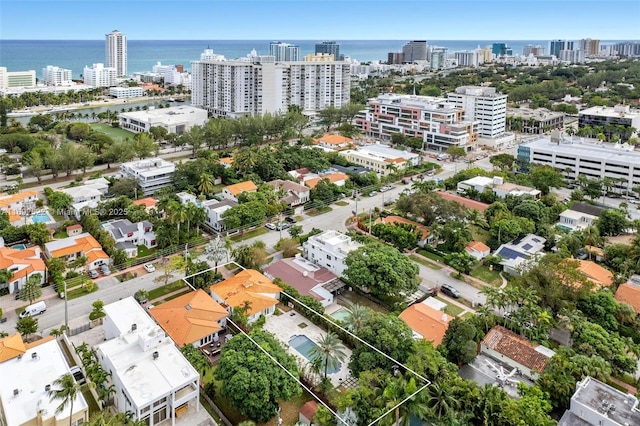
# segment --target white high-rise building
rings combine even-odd
[[[582,50],[560,50],[558,58],[561,61],[571,63],[583,63],[585,60],[585,52]]]
[[[53,86],[64,86],[72,84],[72,71],[68,69],[65,69],[55,66],[48,65],[48,66],[42,69],[42,80],[43,84]]]
[[[103,63],[92,64],[92,67],[85,66],[83,70],[83,79],[85,84],[94,87],[111,87],[116,85],[116,80],[117,72],[115,68],[109,67],[105,67]]]
[[[335,61],[317,62],[276,62],[274,56],[261,56],[253,55],[241,60],[227,60],[221,55],[215,55],[210,48],[203,52],[200,60],[192,62],[192,105],[204,108],[216,116],[238,117],[245,115],[262,115],[266,113],[287,112],[289,105],[298,105],[304,110],[314,111],[322,109],[330,105],[339,108],[348,103],[350,98],[350,67],[348,63]]]
[[[455,53],[455,59],[458,66],[463,67],[478,67],[479,63],[479,56],[478,51],[459,51]]]
[[[106,48],[106,61],[107,67],[115,68],[117,76],[127,76],[127,37],[119,31],[115,30],[105,36],[106,40],[105,46]]]
[[[454,93],[448,93],[448,102],[464,110],[464,120],[475,121],[479,122],[478,132],[481,137],[492,138],[499,136],[505,133],[506,125],[506,117],[507,95],[496,93],[496,89],[491,87],[469,86],[457,87]]]
[[[287,61],[287,62],[300,60],[300,51],[299,46],[287,43],[279,42],[280,41],[275,41],[270,43],[270,51],[269,55],[274,56],[277,62]]]

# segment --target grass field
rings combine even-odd
[[[149,256],[156,252],[157,248],[150,249],[143,245],[138,245],[137,248],[138,254],[137,258],[142,258],[148,256]]]
[[[307,211],[307,215],[312,216],[318,216],[325,213],[332,211],[332,208],[327,206],[322,206],[324,207],[313,208]]]
[[[230,237],[229,238],[231,241],[238,242],[242,241],[261,235],[268,233],[268,229],[262,227],[247,232]]]
[[[473,240],[475,241],[479,241],[485,243],[489,240],[490,236],[490,232],[486,230],[475,225],[472,225],[470,228]]]
[[[453,317],[457,316],[465,310],[459,307],[459,306],[448,303],[447,301],[439,297],[434,297],[438,300],[446,304],[447,305],[444,310],[445,313]]]
[[[436,254],[428,251],[424,249],[418,249],[417,252],[418,253],[423,256],[433,260],[437,262],[441,262],[444,263],[444,261],[443,257]]]
[[[133,139],[134,133],[120,128],[115,128],[107,124],[103,123],[91,123],[90,125],[93,130],[102,132],[106,134],[110,137],[115,140],[123,140],[126,138]]]
[[[433,263],[426,260],[419,256],[415,255],[410,255],[409,258],[414,261],[422,265],[430,268],[435,270],[439,270],[443,268],[442,267],[434,264]]]
[[[185,288],[185,283],[181,280],[177,280],[176,282],[170,283],[166,286],[164,286],[148,291],[148,300],[152,301],[165,295],[178,290]]]
[[[490,271],[487,266],[480,266],[473,270],[470,275],[483,281],[495,287],[499,287],[502,283],[502,279],[497,271]]]
[[[348,202],[344,201],[338,201],[333,204],[335,204],[339,206],[345,206],[349,204]]]

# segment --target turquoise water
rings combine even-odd
[[[42,211],[36,213],[31,216],[32,221],[35,223],[43,223],[52,222],[53,220],[49,214],[46,212]]]
[[[10,247],[11,248],[19,250],[23,250],[26,249],[26,245],[24,244],[17,244]]]
[[[312,348],[318,346],[314,342],[310,340],[307,336],[303,335],[293,336],[289,341],[289,344],[307,359],[307,360],[312,361],[313,357],[312,359],[310,352]],[[331,368],[327,369],[327,373],[331,374],[335,373],[339,371],[342,365],[339,363],[336,369]]]
[[[330,314],[330,316],[342,322],[348,322],[351,316],[351,314],[349,310],[343,307],[342,307]]]

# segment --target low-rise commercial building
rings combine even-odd
[[[202,126],[207,122],[208,118],[207,111],[203,109],[185,105],[173,107],[157,109],[152,108],[146,111],[136,111],[120,113],[118,117],[120,127],[136,133],[143,132],[149,132],[152,127],[162,127],[169,133],[180,135],[188,131],[194,126]]]
[[[522,132],[532,134],[542,134],[554,129],[561,129],[564,125],[564,113],[551,111],[546,109],[531,109],[522,107],[510,109],[506,113],[512,118],[520,118],[522,121]]]
[[[174,171],[175,171],[175,164],[160,158],[150,158],[152,159],[139,160],[121,164],[120,173],[121,177],[131,178],[137,181],[140,188],[145,196],[153,194],[157,190],[171,185]]]
[[[582,174],[591,179],[600,179],[607,177],[619,182],[618,187],[622,189],[632,190],[635,186],[640,185],[640,151],[635,150],[633,146],[626,144],[607,144],[597,140],[564,136],[552,133],[551,137],[543,136],[534,140],[523,143],[518,146],[517,158],[528,163],[548,165],[566,172],[569,178],[577,179],[578,175]]]
[[[109,90],[109,95],[115,98],[131,98],[142,97],[144,94],[144,88],[135,86],[133,87],[111,87]]]
[[[30,343],[25,343],[19,333],[0,339],[0,375],[2,383],[0,387],[0,424],[8,426],[29,425],[66,425],[79,426],[89,421],[89,407],[82,392],[78,392],[70,403],[65,403],[60,399],[51,398],[49,391],[61,389],[54,382],[65,375],[71,374],[71,369],[59,344],[52,336]],[[62,406],[62,410],[57,409]]]
[[[176,417],[191,407],[199,411],[199,374],[165,333],[149,316],[133,297],[129,297],[105,306],[104,330],[106,341],[96,346],[98,363],[110,374],[111,380],[116,390],[114,394],[114,405],[117,411],[123,413],[131,412],[135,420],[141,420],[151,426],[168,420],[174,426]]]
[[[579,112],[579,127],[589,126],[592,128],[599,126],[604,127],[608,125],[623,126],[629,128],[634,128],[636,133],[640,127],[640,110],[636,109],[631,109],[629,105],[617,105],[614,107],[597,106],[585,109]],[[629,131],[629,136],[632,134]]]

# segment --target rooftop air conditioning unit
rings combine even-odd
[[[31,358],[34,359],[38,359],[38,355],[37,352],[33,352],[31,355]]]
[[[158,351],[154,351],[153,354],[153,358],[154,360],[158,358],[159,356],[159,355]]]
[[[133,323],[135,324],[132,324],[131,329],[131,331],[133,331],[137,330],[137,324]]]
[[[16,389],[13,390],[13,395],[15,396],[19,395],[20,391],[20,390],[16,388]]]
[[[52,385],[48,384],[46,385],[45,386],[45,392],[49,392],[51,388],[51,386]]]

